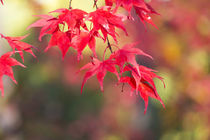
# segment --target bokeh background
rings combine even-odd
[[[96,78],[91,78],[84,87],[84,91],[82,95],[80,93],[80,88],[84,71],[80,74],[75,74],[78,69],[89,61],[90,50],[85,50],[86,57],[81,61],[77,62],[75,52],[71,49],[63,62],[61,59],[61,55],[58,49],[51,49],[46,53],[42,53],[47,44],[49,37],[45,37],[42,42],[38,42],[39,28],[25,30],[31,23],[37,20],[33,15],[45,14],[50,11],[63,7],[68,8],[68,0],[5,0],[5,5],[0,7],[0,32],[8,36],[21,36],[30,33],[30,36],[24,41],[36,46],[40,50],[35,52],[38,58],[36,60],[29,55],[25,55],[25,64],[27,68],[14,67],[15,77],[18,81],[18,85],[14,85],[8,77],[4,77],[5,97],[0,99],[0,139],[3,140],[210,140],[210,32],[210,4],[209,0],[154,0],[150,3],[161,15],[152,17],[159,29],[157,29],[147,24],[146,29],[136,16],[134,21],[126,21],[126,26],[128,30],[129,38],[120,33],[120,46],[135,41],[140,41],[139,48],[140,48],[154,57],[154,61],[143,57],[138,56],[137,59],[140,64],[159,70],[158,74],[164,78],[167,87],[164,89],[160,81],[156,80],[156,85],[159,93],[165,104],[166,108],[164,110],[158,101],[150,99],[148,110],[146,115],[143,114],[144,110],[144,104],[142,98],[135,96],[130,96],[129,91],[129,87],[125,85],[123,93],[121,91],[122,85],[116,85],[116,78],[109,74],[105,77],[104,86],[105,92],[101,93]],[[89,11],[93,11],[93,1],[73,0],[73,7]],[[10,50],[10,48],[5,40],[0,39],[0,55]],[[102,53],[105,44],[98,40],[97,54]],[[20,61],[19,56],[16,56]]]

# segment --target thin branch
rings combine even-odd
[[[124,87],[125,83],[123,83],[121,91],[122,93],[124,91]]]
[[[110,52],[113,53],[111,45],[108,37],[106,38],[107,40],[107,42]]]
[[[72,9],[71,4],[72,4],[72,0],[70,0],[69,3],[69,9]]]
[[[95,5],[97,10],[98,9],[97,2],[97,0],[94,0],[94,7]]]

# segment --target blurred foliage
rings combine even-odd
[[[111,75],[106,76],[104,85],[106,91],[102,94],[99,90],[99,86],[94,78],[89,80],[85,88],[84,94],[80,95],[80,88],[83,74],[76,74],[77,70],[90,59],[87,57],[78,63],[74,51],[69,52],[67,57],[62,61],[58,50],[53,49],[46,53],[42,53],[49,38],[44,38],[43,42],[38,41],[39,28],[26,31],[27,26],[37,19],[31,15],[45,14],[48,12],[59,8],[68,7],[68,1],[64,0],[5,0],[5,5],[0,7],[0,32],[6,35],[17,36],[23,35],[29,32],[31,33],[25,41],[39,48],[40,51],[36,52],[38,58],[34,59],[30,56],[26,56],[26,69],[20,68],[14,68],[18,84],[13,87],[9,86],[7,77],[4,78],[4,84],[7,85],[5,91],[7,91],[6,97],[0,100],[0,139],[5,140],[97,140],[210,140],[210,95],[210,17],[209,0],[204,0],[200,1],[196,0],[161,0],[157,1],[153,0],[150,4],[162,15],[152,17],[159,28],[158,30],[148,25],[147,32],[141,22],[135,17],[136,22],[130,21],[126,22],[129,34],[129,39],[121,34],[120,45],[133,41],[140,41],[140,48],[154,57],[154,61],[149,60],[141,57],[137,58],[139,63],[158,70],[160,75],[165,78],[166,88],[164,89],[161,81],[155,81],[158,91],[166,106],[165,110],[156,100],[150,100],[148,111],[146,115],[143,116],[144,104],[140,97],[129,96],[129,87],[125,84],[123,93],[121,91],[122,85],[116,85],[115,80]],[[88,11],[92,11],[93,1],[84,2],[83,0],[73,0],[73,7],[80,8]],[[6,51],[7,44],[1,40],[1,51]],[[105,46],[103,42],[97,41],[101,46]],[[99,49],[97,53],[101,53]]]

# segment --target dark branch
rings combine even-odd
[[[72,0],[70,0],[69,3],[69,9],[72,9],[71,4],[72,4]]]
[[[107,42],[110,52],[113,53],[111,45],[108,37],[107,38]]]
[[[95,5],[97,10],[98,9],[97,2],[97,0],[94,0],[94,7]]]

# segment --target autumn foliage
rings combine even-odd
[[[95,11],[88,13],[85,11],[78,9],[73,9],[71,6],[71,0],[69,9],[64,8],[55,10],[45,15],[37,15],[40,19],[30,25],[27,29],[35,27],[41,28],[39,36],[39,40],[42,41],[42,37],[46,35],[50,35],[50,39],[48,44],[45,49],[45,52],[54,47],[58,47],[62,54],[62,59],[64,59],[70,47],[77,51],[78,64],[83,57],[83,51],[87,46],[92,50],[91,62],[83,66],[78,72],[86,70],[81,88],[81,94],[83,91],[84,86],[88,79],[96,75],[98,81],[102,92],[104,90],[103,81],[107,72],[113,73],[117,78],[116,84],[125,83],[129,85],[135,94],[139,94],[145,103],[145,114],[147,109],[149,97],[159,100],[162,105],[164,106],[163,102],[157,92],[153,79],[157,78],[163,81],[163,79],[154,73],[156,71],[141,65],[136,62],[136,56],[141,55],[153,59],[152,57],[136,47],[137,43],[129,43],[123,46],[118,46],[118,39],[119,35],[116,31],[117,28],[123,31],[125,35],[129,36],[124,25],[124,20],[133,20],[131,10],[134,9],[139,18],[144,24],[146,22],[156,27],[150,16],[152,14],[158,14],[153,8],[142,0],[105,0],[106,5],[102,7],[98,7],[96,0],[94,2]],[[0,59],[0,89],[3,96],[4,92],[2,77],[5,75],[9,76],[16,84],[16,81],[13,75],[12,66],[18,65],[25,68],[25,66],[10,56],[18,53],[21,57],[24,63],[24,57],[23,52],[28,53],[35,57],[36,57],[32,50],[33,46],[23,42],[21,40],[27,37],[27,35],[22,37],[8,37],[0,34],[2,38],[7,40],[13,51],[2,55]],[[103,57],[100,61],[101,57],[97,56],[96,49],[96,38],[104,40],[104,47],[99,49],[104,50],[104,55],[109,50],[112,54],[107,58]],[[118,13],[119,6],[123,8],[127,11],[128,15],[125,15]],[[115,42],[115,44],[111,44],[109,40],[110,36]],[[3,1],[0,1],[3,5]],[[58,16],[53,16],[55,14]],[[114,47],[118,49],[113,49]]]

